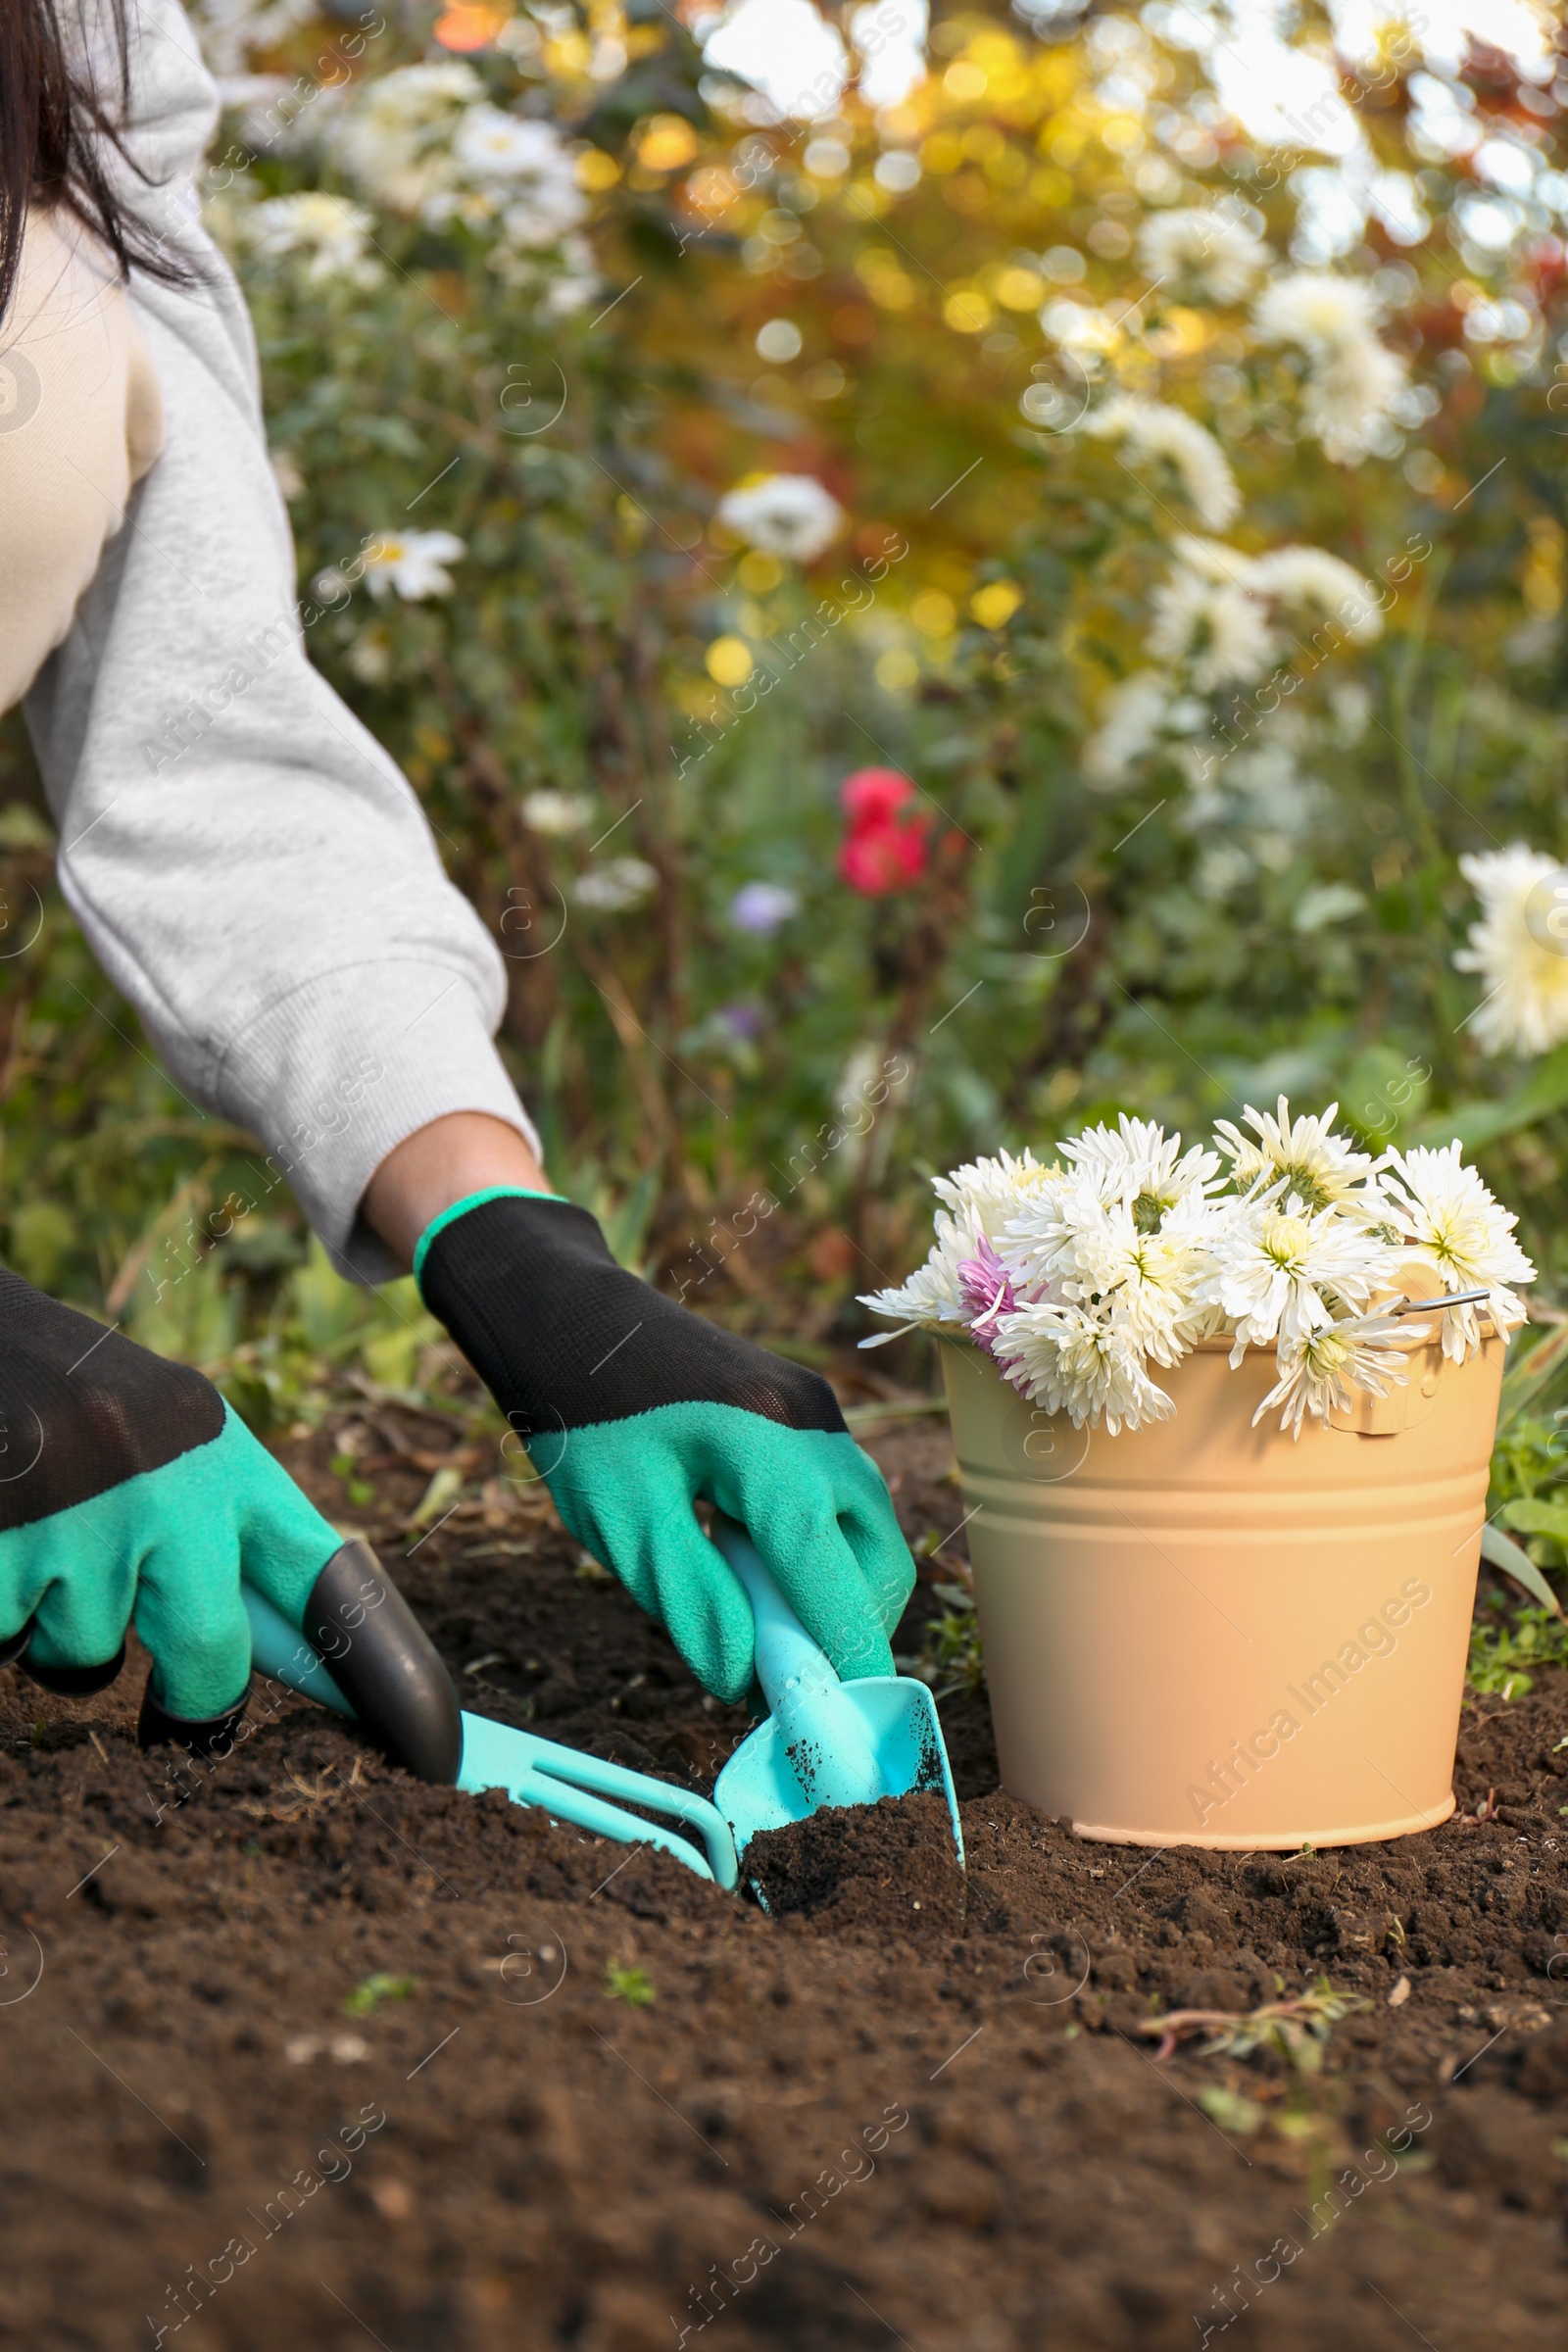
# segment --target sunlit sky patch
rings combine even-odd
[[[704,43],[708,63],[754,85],[781,115],[806,120],[834,115],[849,74],[849,59],[843,39],[808,0],[740,0]],[[926,0],[871,0],[855,11],[850,29],[860,58],[860,90],[869,103],[882,108],[898,104],[925,74]]]

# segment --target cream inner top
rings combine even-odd
[[[111,259],[69,216],[35,208],[28,216],[17,292],[0,329],[0,711],[20,700],[50,654],[69,633],[77,604],[98,567],[104,545],[123,525],[129,493],[164,446],[163,405],[153,361]]]

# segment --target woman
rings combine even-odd
[[[711,1690],[734,1699],[752,1681],[751,1609],[691,1509],[705,1495],[741,1521],[799,1614],[844,1674],[891,1672],[887,1638],[913,1581],[880,1475],[853,1444],[827,1384],[688,1313],[616,1266],[593,1218],[550,1191],[533,1130],[492,1043],[504,1001],[504,963],[473,911],[445,879],[416,799],[394,764],[308,664],[286,518],[268,460],[250,325],[236,283],[201,227],[192,178],[217,119],[216,92],[175,0],[98,0],[68,21],[46,0],[0,0],[0,686],[24,708],[60,835],[60,883],[105,970],[137,1010],[188,1099],[257,1133],[339,1265],[368,1282],[407,1268],[491,1389],[573,1533],[620,1575]],[[32,1666],[102,1670],[133,1610],[155,1655],[155,1704],[199,1739],[230,1717],[249,1665],[240,1568],[297,1623],[335,1539],[192,1373],[157,1364],[118,1335],[87,1346],[80,1322],[12,1278],[0,1290],[0,1396],[17,1463],[41,1432],[39,1460],[0,1473],[0,1636],[37,1619]]]

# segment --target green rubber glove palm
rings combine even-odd
[[[250,1675],[250,1632],[239,1590],[242,1574],[297,1627],[318,1574],[343,1541],[199,1373],[155,1355],[0,1268],[0,1651],[49,1687],[81,1691],[104,1687],[118,1672],[130,1620],[154,1658],[149,1697],[177,1724],[209,1725],[243,1700]]]
[[[784,1596],[844,1678],[893,1673],[888,1638],[913,1586],[913,1567],[878,1469],[851,1439],[830,1388],[817,1375],[719,1330],[619,1267],[590,1214],[558,1199],[508,1190],[477,1194],[448,1209],[422,1236],[414,1262],[422,1295],[487,1383],[546,1482],[566,1526],[665,1627],[698,1679],[724,1699],[740,1699],[753,1682],[752,1611],[741,1586],[693,1514],[696,1498],[710,1499],[744,1526]]]

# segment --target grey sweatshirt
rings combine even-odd
[[[310,665],[289,527],[267,452],[253,335],[239,288],[200,225],[192,178],[217,121],[218,97],[177,0],[131,0],[133,82],[128,144],[153,188],[120,171],[122,198],[205,282],[189,292],[137,276],[132,297],[164,392],[166,442],[78,609],[72,633],[40,671],[24,708],[60,835],[60,884],[104,970],[136,1008],[179,1088],[197,1104],[257,1134],[273,1167],[258,1166],[258,1196],[282,1175],[343,1271],[376,1282],[397,1269],[357,1212],[368,1179],[393,1146],[443,1113],[487,1111],[537,1141],[491,1041],[506,1002],[503,956],[472,908],[446,879],[416,796],[391,760]]]

